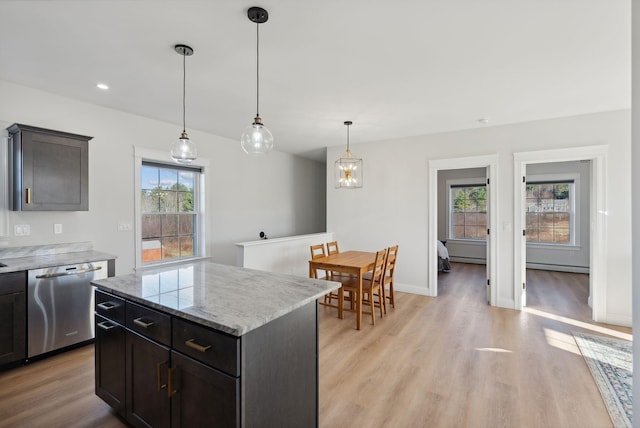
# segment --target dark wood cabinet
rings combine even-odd
[[[170,359],[170,352],[168,348],[127,330],[126,338],[127,356],[126,384],[127,390],[126,396],[127,420],[135,427],[151,427],[162,428],[171,426],[170,399],[168,390]]]
[[[190,428],[215,426],[224,427],[239,427],[240,416],[239,411],[239,379],[223,373],[172,350],[171,359],[171,372],[170,393],[172,397],[171,407],[172,413],[172,427]]]
[[[125,402],[126,394],[126,330],[120,325],[96,314],[95,319],[96,332],[95,347],[95,393],[112,407],[122,417],[126,416]]]
[[[10,192],[11,206],[14,211],[88,211],[88,142],[92,137],[57,131],[20,124],[13,124],[8,130],[12,139],[11,149],[12,187]]]
[[[318,370],[317,302],[313,301],[239,337],[112,295],[96,289],[96,394],[122,414],[122,402],[126,421],[134,427],[259,427],[263,426],[286,427],[312,427],[318,425]]]
[[[25,271],[0,274],[0,366],[8,365],[14,363],[20,363],[26,356],[26,273]]]

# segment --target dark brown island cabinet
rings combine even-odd
[[[19,124],[14,124],[8,128],[11,139],[10,150],[11,190],[9,194],[12,210],[17,211],[88,211],[88,142],[92,137]]]
[[[318,349],[317,304],[315,300],[240,336],[229,334],[99,289],[95,300],[96,324],[95,381],[97,394],[133,427],[318,427]]]
[[[25,294],[27,277],[25,271],[0,274],[0,366],[3,366],[21,362],[26,356],[26,298]]]

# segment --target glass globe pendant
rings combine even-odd
[[[259,112],[259,24],[266,22],[268,19],[268,13],[265,9],[258,7],[252,7],[247,10],[247,15],[250,21],[256,23],[256,116],[252,124],[247,127],[241,136],[241,146],[244,152],[251,155],[266,155],[273,147],[274,138],[272,134],[262,122]]]
[[[193,49],[188,46],[179,44],[174,47],[175,51],[179,54],[183,56],[183,130],[179,139],[173,143],[171,151],[171,157],[175,162],[183,164],[188,164],[194,161],[197,156],[197,152],[196,145],[190,140],[186,131],[186,122],[185,118],[186,114],[186,56],[190,56],[193,55]]]
[[[268,153],[273,147],[274,138],[270,131],[263,125],[260,117],[256,116],[253,123],[246,128],[241,137],[241,145],[246,154],[262,155]]]

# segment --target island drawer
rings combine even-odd
[[[125,300],[97,289],[95,295],[95,312],[100,315],[122,325],[125,325]]]
[[[219,370],[234,376],[240,376],[239,361],[239,348],[240,342],[239,338],[202,326],[183,320],[177,318],[173,318],[173,348],[180,352]]]
[[[167,346],[171,346],[171,317],[161,312],[127,301],[126,304],[126,327],[133,331]]]

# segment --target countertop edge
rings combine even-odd
[[[212,320],[195,315],[138,297],[101,284],[99,280],[90,283],[101,290],[114,295],[151,308],[156,309],[192,322],[205,326],[239,337],[299,308],[318,299],[331,291],[335,291],[341,287],[340,282],[330,281],[326,281],[328,287],[312,296],[301,300],[287,307],[273,313],[266,319],[261,320],[254,325],[238,326],[230,326],[222,324]]]
[[[0,260],[0,262],[8,266],[0,267],[0,274],[44,268],[70,264],[86,263],[104,260],[117,259],[115,255],[93,250],[81,251],[44,255],[40,255],[19,257]]]

